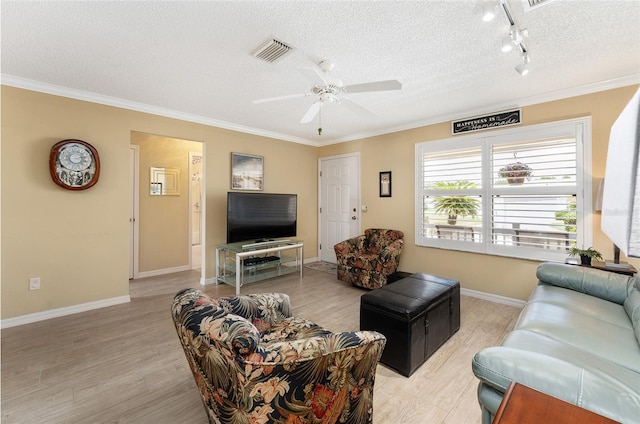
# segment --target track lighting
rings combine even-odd
[[[526,75],[529,71],[528,66],[530,62],[528,54],[528,50],[524,43],[524,37],[528,37],[528,31],[525,29],[520,29],[513,18],[507,0],[501,0],[497,1],[487,1],[484,3],[482,20],[489,21],[495,17],[495,11],[498,4],[509,24],[509,33],[504,35],[501,40],[501,51],[505,53],[510,52],[517,46],[522,54],[522,63],[516,66],[516,70],[522,75]]]
[[[522,45],[523,39],[523,34],[526,34],[526,30],[520,31],[515,25],[511,25],[509,35],[504,35],[502,41],[502,45],[501,52],[509,52],[513,50],[513,46],[518,46]]]
[[[502,46],[501,51],[505,53],[509,52],[513,50],[513,43],[512,39],[510,35],[504,35],[502,41]]]
[[[516,66],[515,69],[520,75],[524,76],[528,74],[529,72],[529,66],[530,60],[529,56],[527,52],[522,53],[522,63]]]
[[[495,17],[495,11],[498,4],[498,3],[499,2],[490,0],[491,1],[485,1],[483,9],[483,18],[482,16],[483,21],[488,22],[494,19]]]
[[[510,36],[512,40],[513,44],[518,45],[522,44],[523,40],[523,33],[526,33],[526,30],[520,31],[515,25],[511,25],[510,30]]]

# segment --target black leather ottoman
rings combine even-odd
[[[413,274],[394,283],[361,295],[360,330],[375,330],[386,336],[387,342],[381,359],[382,363],[408,377],[416,370],[447,340],[460,328],[460,286],[458,281],[425,274]]]

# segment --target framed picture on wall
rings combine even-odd
[[[392,171],[384,171],[379,173],[379,197],[392,197]]]
[[[260,191],[264,189],[264,158],[261,156],[237,153],[232,153],[231,176],[231,189],[236,190],[256,190]]]

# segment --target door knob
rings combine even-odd
[[[353,217],[350,219],[355,220],[358,218],[356,216],[351,216]]]

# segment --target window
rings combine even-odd
[[[416,241],[418,245],[542,260],[563,260],[574,241],[580,246],[591,245],[591,193],[590,120],[586,118],[562,122],[496,131],[489,133],[416,144]]]

